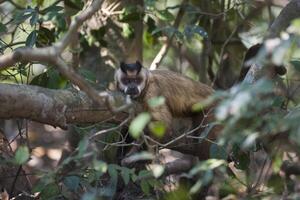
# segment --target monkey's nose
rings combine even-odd
[[[128,87],[127,91],[126,89],[126,94],[131,96],[136,95],[140,92],[139,91],[137,87]]]

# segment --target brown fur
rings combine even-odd
[[[211,144],[210,140],[215,140],[221,128],[219,126],[215,127],[210,131],[205,139],[201,139],[204,128],[205,125],[214,121],[213,106],[206,108],[200,112],[196,113],[192,111],[192,106],[197,103],[203,101],[215,91],[212,88],[202,83],[193,80],[185,76],[171,71],[163,70],[159,70],[149,71],[138,62],[130,64],[121,63],[120,68],[116,71],[115,76],[116,84],[119,90],[130,96],[138,102],[137,107],[138,108],[142,107],[140,111],[147,111],[151,113],[153,121],[163,121],[167,127],[167,130],[163,138],[154,138],[161,143],[167,143],[180,136],[193,128],[197,127],[198,129],[192,133],[189,133],[189,136],[193,136],[197,138],[184,137],[169,145],[167,147],[181,152],[197,156],[201,159],[208,159]],[[148,100],[159,96],[165,97],[165,104],[153,108],[148,105]],[[127,72],[137,70],[139,73],[129,77]]]
[[[192,118],[193,126],[196,127],[202,122],[206,110],[200,113],[192,113],[192,107],[193,105],[204,100],[214,92],[212,88],[206,85],[174,72],[165,70],[157,70],[149,72],[145,88],[137,100],[142,104],[144,110],[148,111],[151,113],[153,120],[161,121],[165,122],[168,128],[164,138],[160,139],[160,142],[167,142],[176,137],[182,133],[175,133],[171,128],[174,124],[174,119],[183,117],[186,118]],[[170,148],[181,152],[198,156],[201,159],[207,159],[209,156],[209,152],[210,142],[203,140],[202,141],[191,139],[183,139],[175,144],[170,145]],[[164,96],[166,101],[165,104],[154,108],[148,107],[147,100],[157,96]],[[217,135],[220,130],[220,127],[214,127],[208,137],[208,139],[215,140]],[[205,119],[203,125],[204,125],[214,120],[213,111]],[[199,136],[203,129],[199,130],[196,135]]]

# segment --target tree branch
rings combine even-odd
[[[55,90],[43,88],[37,86],[8,84],[0,84],[0,118],[2,119],[23,118],[63,128],[66,128],[68,123],[94,123],[106,120],[112,118],[119,122],[123,121],[128,115],[125,113],[119,113],[115,118],[110,112],[105,103],[99,105],[94,104],[92,100],[83,92],[75,90]]]
[[[170,46],[174,37],[174,32],[167,40],[166,42],[161,48],[159,52],[156,56],[152,62],[150,66],[150,70],[154,70],[158,68],[161,63],[163,59],[167,53]],[[178,29],[180,22],[184,14],[185,4],[189,1],[187,0],[183,0],[183,1],[178,12],[176,19],[175,19],[173,27],[176,29]]]
[[[292,0],[282,9],[279,15],[274,21],[270,27],[266,35],[265,39],[268,39],[276,37],[280,34],[280,32],[287,28],[290,24],[291,21],[295,19],[300,17],[300,0]],[[263,70],[263,66],[260,65],[256,63],[254,63],[251,67],[246,75],[245,79],[242,81],[245,83],[253,83],[264,75]]]
[[[10,67],[19,62],[30,62],[35,61],[43,63],[48,63],[56,66],[61,73],[73,83],[79,87],[82,90],[87,93],[87,95],[100,105],[105,101],[105,98],[99,96],[98,92],[93,88],[79,75],[70,67],[67,65],[61,57],[61,54],[65,48],[69,45],[77,33],[78,28],[82,25],[84,21],[91,17],[101,6],[103,0],[94,0],[90,6],[85,10],[81,11],[72,21],[69,29],[62,39],[53,45],[53,46],[41,48],[21,48],[9,54],[4,55],[0,57],[0,70]]]

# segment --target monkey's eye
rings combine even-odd
[[[122,83],[126,85],[130,83],[130,80],[126,78],[122,78],[121,81]]]

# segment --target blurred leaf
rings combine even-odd
[[[157,27],[154,19],[148,15],[147,18],[147,32],[152,33]]]
[[[22,23],[30,17],[32,16],[33,12],[35,12],[35,10],[31,8],[30,8],[20,11],[17,12],[14,18],[14,21],[12,21],[16,24],[18,24]]]
[[[89,144],[89,140],[85,137],[82,139],[81,139],[78,145],[78,156],[81,157],[83,156],[87,149]]]
[[[30,25],[33,26],[38,22],[39,17],[39,13],[35,10],[36,11],[32,12],[32,16],[30,20]]]
[[[55,35],[54,29],[50,30],[42,26],[41,25],[37,33],[37,39],[36,46],[39,47],[50,46],[54,41],[55,43],[55,37],[54,33]]]
[[[300,60],[294,60],[290,61],[290,62],[296,70],[300,72]]]
[[[78,189],[80,184],[80,178],[77,176],[66,176],[68,177],[64,177],[63,182],[69,190],[74,191]]]
[[[156,164],[152,164],[150,167],[151,170],[153,175],[155,178],[159,178],[164,172],[165,168],[163,165]]]
[[[142,19],[143,14],[139,12],[139,10],[137,6],[133,5],[126,5],[128,6],[124,7],[122,11],[123,11],[119,16],[119,21],[122,22],[126,22],[137,21],[141,19]]]
[[[96,171],[100,171],[102,173],[106,173],[108,168],[108,166],[105,162],[97,160],[93,160],[93,166]]]
[[[216,144],[211,144],[210,147],[210,158],[219,159],[226,160],[228,156],[227,152],[224,150],[225,149]]]
[[[67,83],[67,79],[61,76],[59,72],[55,69],[52,68],[46,72],[48,76],[47,84],[47,88],[54,89],[58,89],[63,88],[65,87]]]
[[[250,162],[250,158],[249,154],[243,153],[244,152],[239,152],[239,153],[234,155],[235,160],[234,165],[237,169],[244,170],[248,169]]]
[[[272,188],[273,188],[274,192],[277,194],[282,194],[282,193],[284,190],[285,186],[283,178],[281,177],[277,174],[272,174],[268,181],[268,186]]]
[[[170,37],[171,36],[174,34],[176,34],[174,33],[179,31],[175,28],[170,26],[164,26],[166,27],[157,28],[152,31],[151,34],[154,35],[161,32],[165,33],[166,35]]]
[[[36,76],[32,79],[30,83],[31,85],[35,85],[45,87],[47,86],[48,78],[48,76],[46,72],[42,73]]]
[[[56,5],[52,5],[48,7],[44,10],[44,13],[48,13],[52,12],[57,13],[60,11],[62,11],[64,8],[61,6]]]
[[[157,138],[162,138],[164,135],[166,130],[166,126],[164,122],[160,121],[156,121],[154,122],[150,122],[149,124],[149,128],[152,134],[153,132],[154,136],[159,137]]]
[[[224,160],[213,159],[209,159],[205,161],[202,161],[190,170],[189,175],[193,176],[199,173],[200,172],[206,171],[208,170],[212,170],[216,168],[226,164],[226,161]]]
[[[35,30],[31,32],[28,36],[26,40],[26,46],[29,47],[33,47],[36,42],[37,36],[37,31]]]
[[[241,146],[241,147],[243,150],[247,150],[254,145],[255,145],[256,141],[256,140],[259,136],[259,133],[256,132],[254,133],[249,134],[243,142]]]
[[[150,186],[146,180],[142,180],[141,183],[141,188],[143,192],[147,195],[151,194],[150,193]]]
[[[6,33],[7,32],[7,28],[4,24],[0,22],[0,33]]]
[[[215,100],[213,97],[209,97],[207,98],[203,101],[197,103],[192,106],[192,111],[195,112],[199,112],[201,111],[212,104]]]
[[[158,107],[159,106],[165,104],[165,97],[161,96],[157,96],[159,97],[152,97],[152,98],[147,100],[148,105],[152,108]]]
[[[39,7],[43,6],[44,2],[44,0],[32,0],[33,5],[39,6]]]
[[[190,192],[191,194],[195,194],[200,191],[200,189],[204,186],[205,186],[210,182],[211,182],[213,178],[213,174],[212,170],[207,170],[206,172],[205,170],[204,176],[198,179],[198,181],[191,187]]]
[[[126,23],[124,23],[122,27],[122,34],[125,38],[129,38],[129,39],[134,37],[134,31],[133,27]]]
[[[29,150],[27,146],[19,146],[15,154],[15,155],[14,159],[16,164],[21,165],[27,162],[30,156]]]
[[[129,185],[128,184],[130,180],[130,178],[131,170],[125,167],[123,167],[122,166],[121,171],[120,173],[122,177],[125,184],[125,185]]]
[[[173,21],[175,19],[173,15],[167,10],[157,10],[156,13],[156,15],[160,20],[165,21]]]
[[[189,40],[197,34],[203,38],[207,38],[208,36],[207,32],[204,30],[205,29],[199,26],[195,26],[187,25],[184,30],[184,34],[188,40]]]
[[[40,198],[43,199],[55,199],[55,197],[57,197],[60,193],[58,185],[54,183],[53,183],[46,185],[42,191],[40,193]]]
[[[118,180],[118,176],[117,169],[119,166],[114,164],[109,164],[108,167],[108,174],[110,175],[110,179],[108,185],[105,186],[107,187],[102,187],[101,190],[101,195],[105,196],[106,197],[110,197],[110,198],[114,196],[116,192]]]
[[[141,170],[140,172],[139,170],[138,177],[140,179],[145,179],[143,178],[148,177],[152,175],[150,171],[146,170]]]
[[[90,70],[83,68],[79,68],[78,73],[79,71],[80,76],[81,75],[87,80],[92,83],[95,83],[96,81],[96,74],[94,73]]]
[[[82,197],[82,200],[98,200],[99,198],[98,199],[96,191],[92,192],[85,192]]]
[[[143,130],[150,121],[151,117],[149,113],[143,112],[145,113],[141,113],[134,119],[133,119],[129,127],[129,131],[132,137],[134,138],[138,138],[141,134]]]

